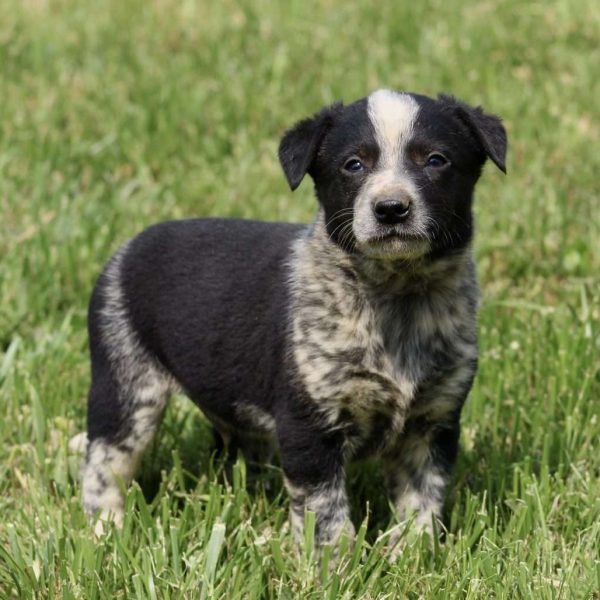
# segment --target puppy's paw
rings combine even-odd
[[[416,545],[420,545],[424,537],[429,546],[433,548],[433,542],[435,538],[439,533],[441,525],[434,527],[433,523],[427,523],[410,521],[406,521],[396,525],[384,535],[389,536],[388,541],[385,547],[387,556],[391,562],[395,562],[405,550]]]
[[[96,518],[93,531],[96,538],[102,537],[108,529],[109,523],[114,523],[119,529],[123,529],[124,513],[123,509],[116,512],[112,510],[102,510]]]

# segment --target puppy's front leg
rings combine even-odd
[[[453,424],[446,423],[439,427],[433,424],[426,428],[408,421],[401,445],[397,448],[393,459],[387,462],[387,476],[393,503],[400,521],[405,522],[413,518],[413,526],[416,533],[424,531],[433,536],[434,521],[441,518],[447,486],[458,449],[459,426],[457,421]],[[398,530],[391,537],[390,544],[395,554],[401,550],[403,544],[398,544],[402,531]]]
[[[313,425],[308,418],[293,417],[288,415],[278,423],[278,433],[285,484],[290,498],[290,518],[296,542],[300,543],[302,539],[305,511],[310,510],[316,514],[315,538],[318,546],[325,544],[336,546],[345,530],[350,537],[354,537],[354,529],[350,519],[345,480],[343,446],[345,437],[339,432],[326,432]]]

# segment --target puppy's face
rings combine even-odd
[[[347,106],[336,104],[299,123],[284,136],[280,148],[280,160],[291,188],[295,189],[307,172],[313,177],[318,197],[325,213],[327,231],[332,240],[348,251],[361,253],[376,258],[412,258],[462,247],[470,242],[472,234],[472,192],[487,157],[505,172],[506,135],[499,119],[448,97],[441,96],[436,101],[424,96],[380,90]]]

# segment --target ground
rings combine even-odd
[[[469,0],[318,2],[312,0],[216,2],[26,0],[0,3],[0,406],[0,598],[41,598],[600,598],[600,151],[599,97],[600,15],[594,0],[536,2]],[[442,543],[411,542],[395,564],[386,561],[381,533],[389,524],[380,478],[370,466],[356,466],[350,475],[359,540],[334,569],[311,560],[311,535],[297,557],[287,530],[287,502],[277,466],[252,483],[241,460],[228,476],[211,452],[207,421],[183,398],[176,398],[129,497],[125,528],[95,540],[80,507],[76,459],[67,451],[68,438],[85,427],[85,400],[89,379],[85,324],[86,303],[101,266],[119,244],[154,221],[200,215],[224,215],[309,222],[316,207],[308,181],[292,196],[275,157],[279,137],[294,121],[337,99],[351,101],[381,86],[432,94],[445,91],[504,116],[510,139],[508,177],[488,166],[478,189],[476,254],[482,289],[480,371],[463,415],[462,449],[446,506],[448,531]]]

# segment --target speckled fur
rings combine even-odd
[[[431,448],[436,432],[456,425],[457,415],[471,386],[477,364],[476,315],[478,292],[474,267],[469,248],[434,264],[393,261],[386,263],[349,255],[328,242],[321,213],[310,234],[296,243],[292,261],[293,327],[293,352],[299,376],[326,427],[344,431],[346,459],[373,453],[382,456],[399,517],[415,516],[418,525],[431,528],[432,517],[440,517],[449,471],[436,458]],[[341,514],[347,515],[347,506],[338,499],[335,503]],[[339,490],[329,491],[338,498],[343,497]]]

